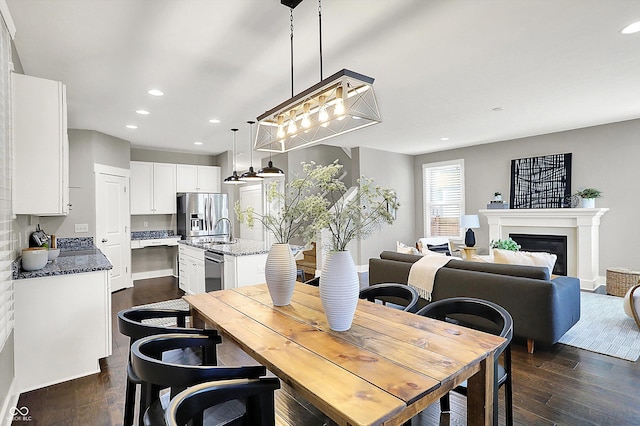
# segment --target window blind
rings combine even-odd
[[[431,237],[440,236],[452,238],[461,238],[460,218],[464,210],[464,186],[463,159],[448,162],[428,164],[423,165],[424,214],[424,227],[426,236]]]
[[[12,171],[11,128],[11,111],[10,78],[9,66],[11,61],[10,39],[9,34],[4,22],[0,19],[0,352],[4,348],[4,344],[10,335],[14,324],[14,305],[13,284],[11,278],[11,265],[14,258],[13,248],[11,178]]]

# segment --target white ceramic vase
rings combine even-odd
[[[595,208],[595,198],[583,198],[582,201],[582,207],[585,208]]]
[[[271,248],[268,254],[265,266],[265,276],[267,285],[273,302],[275,306],[285,306],[290,303],[293,292],[296,279],[296,264],[289,244],[278,243],[274,243]]]
[[[359,293],[359,280],[357,271],[351,255],[349,251],[329,252],[323,263],[320,281],[320,296],[322,303],[330,328],[335,331],[345,331],[350,328],[354,317],[358,301]]]

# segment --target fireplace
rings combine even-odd
[[[567,235],[548,235],[530,234],[510,233],[509,236],[521,246],[521,251],[536,252],[544,252],[556,254],[557,258],[552,274],[567,276]]]
[[[552,209],[541,208],[537,209],[495,209],[479,210],[487,219],[489,230],[489,241],[506,238],[511,234],[560,235],[567,236],[566,275],[580,278],[582,289],[592,291],[605,282],[604,277],[599,274],[599,234],[600,218],[610,209],[606,208],[556,208]]]

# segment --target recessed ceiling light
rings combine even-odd
[[[155,89],[152,89],[148,90],[148,93],[153,96],[163,96],[164,94],[161,90]]]
[[[212,118],[214,119],[210,119],[209,122],[215,124],[219,124],[220,122],[220,120],[218,119]]]
[[[498,111],[502,111],[505,109],[502,107],[496,107],[491,110],[498,112]]]
[[[640,21],[631,24],[622,29],[621,32],[623,34],[631,34],[635,33],[640,32]]]
[[[149,113],[150,112],[142,109],[138,109],[140,110],[136,110],[136,113],[142,115],[148,115]]]
[[[199,141],[195,141],[194,144],[195,145],[203,145],[203,142]]]
[[[439,139],[442,141],[447,141],[450,139],[447,137],[443,137]]]
[[[139,127],[137,126],[132,124],[128,124],[127,123],[126,128],[131,129],[136,129]]]

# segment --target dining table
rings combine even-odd
[[[468,388],[467,403],[467,425],[490,425],[497,421],[497,389],[494,382],[494,359],[496,352],[508,343],[504,338],[454,324],[425,317],[364,300],[359,300],[351,328],[340,332],[331,330],[326,319],[317,287],[296,282],[290,305],[274,306],[266,284],[257,285],[184,296],[191,309],[193,325],[216,328],[224,339],[230,339],[245,352],[298,392],[303,397],[339,425],[401,425],[466,380]]]

